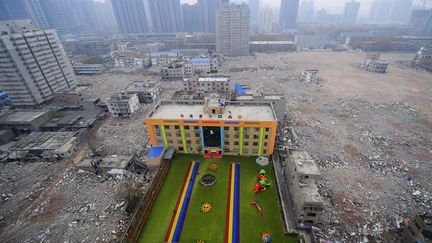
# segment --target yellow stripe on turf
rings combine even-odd
[[[235,174],[235,165],[233,164],[231,164],[232,169],[231,172],[231,182],[230,189],[231,187],[230,204],[230,208],[229,227],[229,235],[228,242],[232,243],[233,231],[233,220],[234,214],[233,216],[234,200],[234,196]]]
[[[193,170],[196,162],[194,161],[191,166],[187,176],[185,187],[183,189],[181,199],[178,205],[178,207],[176,213],[175,218],[171,227],[170,234],[168,240],[168,242],[172,242],[175,231],[178,221],[184,201],[187,190],[192,173]]]

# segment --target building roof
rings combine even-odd
[[[25,150],[29,151],[34,150],[56,150],[61,149],[64,145],[69,144],[71,140],[77,139],[76,136],[77,132],[34,132],[19,140],[12,148],[13,151],[21,151]]]
[[[214,81],[227,82],[231,79],[230,78],[229,76],[205,76],[201,77],[198,77],[198,81],[201,82],[212,82]]]
[[[158,158],[162,156],[163,154],[163,152],[165,148],[164,146],[154,146],[156,147],[152,147],[146,156],[148,158]]]
[[[193,63],[205,63],[210,61],[210,58],[192,58],[191,61]]]
[[[280,44],[278,45],[285,44],[295,44],[294,42],[290,41],[251,41],[248,43],[253,44]]]
[[[227,102],[225,108],[225,112],[220,119],[217,115],[211,115],[204,113],[204,101],[198,101],[193,102],[185,101],[163,101],[156,106],[156,108],[149,114],[148,118],[155,119],[169,119],[198,120],[202,119],[209,120],[233,120],[256,121],[275,121],[276,117],[273,109],[270,103],[254,102]],[[198,117],[202,114],[202,118]],[[182,119],[181,115],[185,116]],[[230,115],[233,118],[229,118]]]
[[[11,113],[4,116],[0,121],[1,124],[20,124],[18,123],[24,124],[32,122],[36,119],[46,114],[49,111],[18,111]]]
[[[315,175],[319,176],[321,174],[314,160],[312,160],[308,153],[306,151],[290,150],[290,155],[291,153],[292,158],[298,173],[304,175]]]

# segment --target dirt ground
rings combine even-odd
[[[233,82],[249,83],[257,89],[262,91],[283,93],[287,100],[287,113],[286,126],[292,126],[299,137],[300,146],[308,151],[317,161],[322,173],[322,179],[319,184],[320,192],[326,199],[326,209],[322,228],[324,238],[352,242],[362,240],[366,237],[373,241],[383,240],[386,242],[398,240],[393,237],[397,222],[402,219],[412,217],[415,213],[431,212],[432,202],[432,182],[430,181],[432,153],[432,74],[424,71],[408,68],[400,63],[412,61],[413,54],[383,53],[380,58],[390,62],[387,73],[383,74],[366,72],[359,67],[364,60],[364,54],[356,52],[303,52],[284,54],[258,54],[254,57],[246,57],[229,60],[225,63],[224,71],[231,74]],[[301,73],[304,69],[319,69],[321,78],[319,84],[299,82]],[[241,67],[257,68],[257,70],[245,72],[229,72]],[[414,180],[413,186],[407,186],[407,179],[410,175]]]

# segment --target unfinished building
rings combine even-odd
[[[296,218],[296,222],[299,227],[303,227],[306,225],[314,225],[320,223],[321,215],[324,209],[324,203],[323,199],[318,192],[318,188],[315,183],[319,178],[321,174],[315,162],[306,151],[296,150],[288,150],[286,159],[284,162],[284,172],[287,185],[291,195],[294,213]]]
[[[389,63],[383,60],[379,60],[380,56],[380,53],[367,53],[364,61],[363,66],[366,70],[370,72],[381,73],[385,73],[387,69]]]
[[[137,94],[139,101],[139,103],[152,103],[156,101],[159,96],[161,91],[159,83],[154,82],[136,81],[132,83],[123,91],[123,93],[131,95],[132,94]]]
[[[421,67],[422,68],[428,71],[432,72],[432,48],[427,48],[421,47],[419,51],[417,53],[414,61],[415,66]]]
[[[112,96],[110,100],[108,102],[108,107],[110,114],[111,112],[114,117],[130,117],[134,112],[138,110],[139,106],[139,102],[138,95],[136,94],[124,94],[120,93]]]
[[[183,79],[183,90],[185,91],[202,92],[228,92],[230,89],[230,77],[228,76],[217,75],[214,75],[210,76],[203,76],[187,78]]]
[[[40,110],[23,110],[19,111],[13,111],[5,114],[0,117],[0,129],[11,129],[14,133],[18,135],[23,133],[27,133],[35,131],[39,131],[42,125],[50,119],[52,118],[52,112],[48,111]]]
[[[319,70],[313,69],[308,69],[304,71],[303,71],[301,75],[301,81],[307,83],[313,82],[314,83],[319,83],[320,78],[319,74]]]

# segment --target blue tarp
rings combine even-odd
[[[163,146],[154,146],[156,147],[152,147],[146,156],[146,157],[151,158],[158,158],[162,156],[163,152],[165,147]]]
[[[240,84],[236,83],[235,86],[235,90],[237,94],[246,94],[246,89],[241,86]]]

